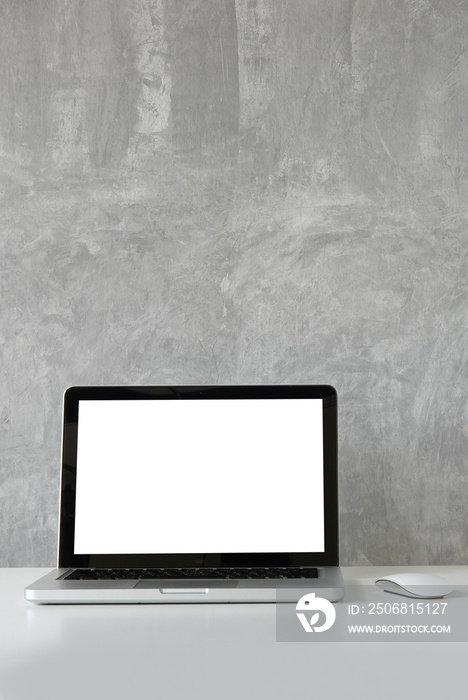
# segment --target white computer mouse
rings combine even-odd
[[[454,588],[443,579],[436,575],[419,573],[400,573],[383,576],[375,580],[375,584],[380,588],[385,591],[413,598],[440,598],[450,594]]]

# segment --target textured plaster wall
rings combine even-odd
[[[468,6],[465,0],[178,0],[4,0],[0,5],[0,191],[1,379],[0,564],[4,566],[55,565],[62,392],[71,383],[332,383],[340,396],[341,545],[343,564],[468,564],[467,378],[468,74]]]

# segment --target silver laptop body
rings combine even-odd
[[[213,603],[298,601],[297,589],[305,589],[334,602],[343,596],[338,556],[337,397],[331,386],[217,386],[71,387],[64,394],[58,567],[25,589],[25,599],[34,603]]]

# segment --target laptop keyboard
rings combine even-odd
[[[314,567],[245,567],[241,568],[173,568],[139,569],[104,569],[100,568],[88,569],[77,569],[65,576],[63,580],[94,580],[139,579],[195,579],[200,578],[209,579],[304,579],[318,578],[318,569]]]

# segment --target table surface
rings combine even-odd
[[[276,641],[276,606],[271,604],[199,605],[149,605],[37,606],[24,600],[23,589],[50,569],[0,569],[0,700],[68,699],[99,698],[116,700],[147,696],[164,700],[204,699],[228,700],[299,697],[314,698],[438,699],[466,692],[467,643],[449,642],[308,643]],[[411,571],[439,574],[455,586],[468,586],[468,567],[342,567],[345,584],[372,584],[382,574]]]

